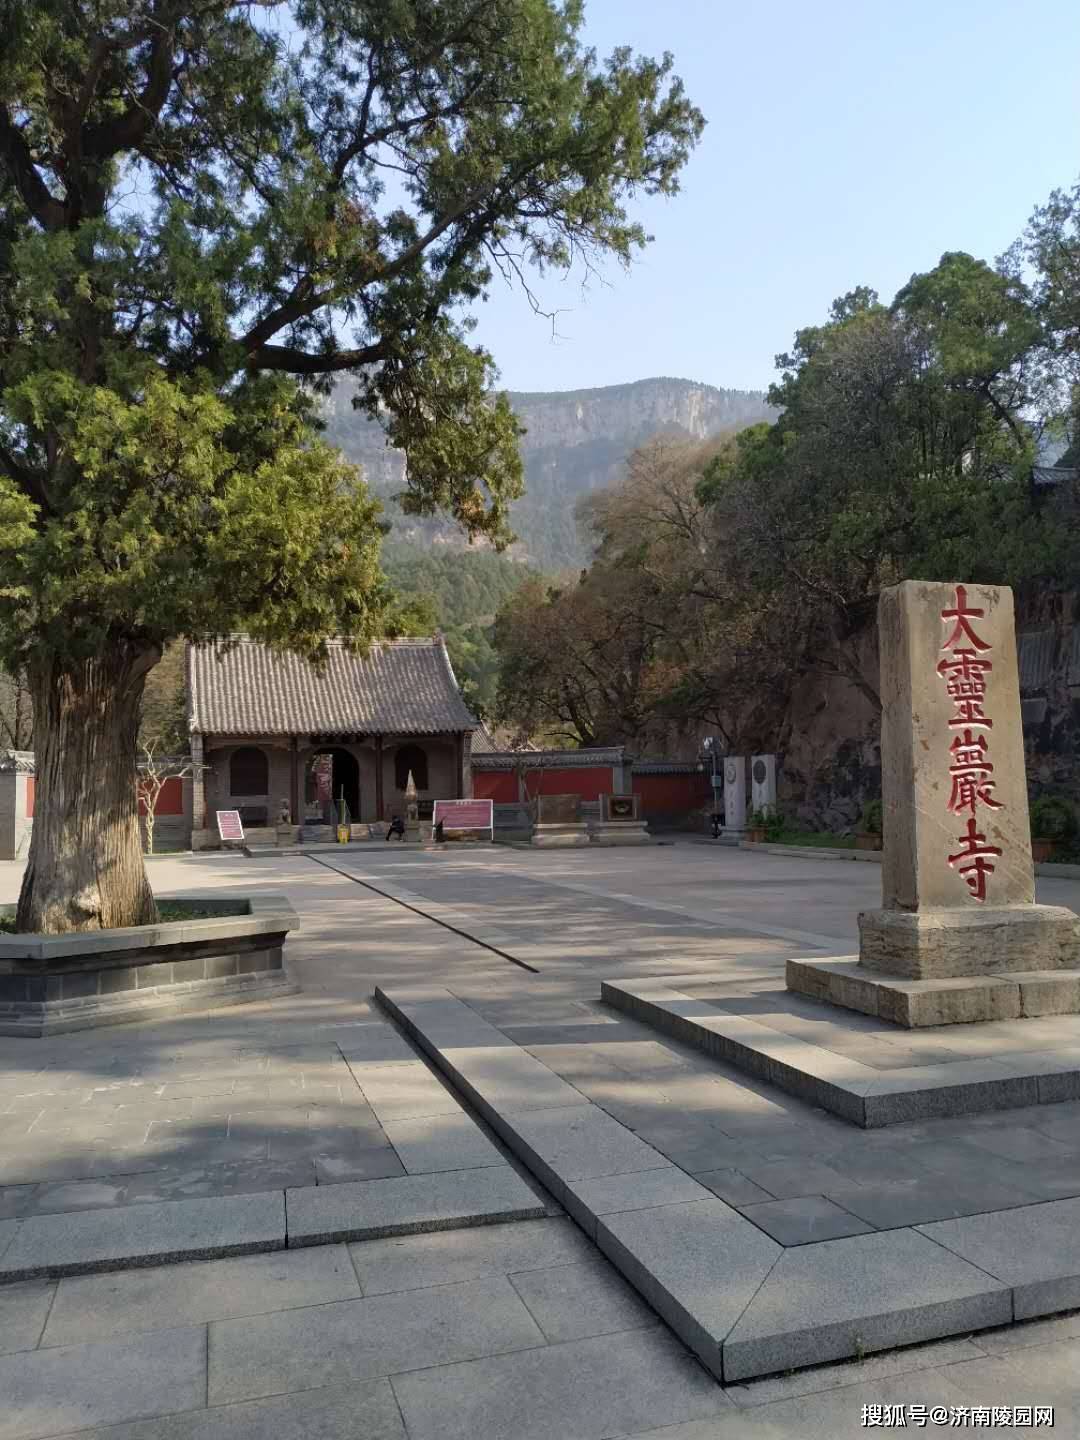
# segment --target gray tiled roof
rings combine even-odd
[[[511,731],[505,729],[492,731],[482,723],[473,733],[471,751],[472,755],[524,751],[534,751],[538,748],[530,741],[516,740]]]
[[[190,730],[213,735],[372,734],[424,734],[470,730],[478,724],[462,698],[441,638],[396,640],[373,646],[366,658],[350,653],[341,641],[330,640],[328,661],[321,674],[297,655],[277,652],[246,637],[233,638],[226,644],[211,641],[188,646],[188,710]]]

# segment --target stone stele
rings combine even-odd
[[[1069,909],[1034,904],[1034,875],[1031,854],[1012,592],[1004,587],[909,581],[883,591],[879,603],[882,714],[883,907],[860,914],[859,974],[852,974],[855,962],[788,962],[788,987],[909,1026],[1075,1011],[1080,960],[1080,921]],[[986,985],[988,975],[1006,984]]]
[[[535,818],[530,842],[534,847],[551,848],[581,847],[590,844],[586,824],[581,815],[581,798],[578,794],[538,795],[535,804]]]

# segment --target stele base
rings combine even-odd
[[[855,959],[788,961],[786,976],[788,988],[807,997],[877,1017],[908,1028],[1063,1014],[1080,1013],[1080,931],[1075,913],[1061,907],[1027,904],[982,910],[930,909],[916,913],[877,909],[859,915],[860,955]]]
[[[534,825],[530,842],[532,846],[542,848],[567,848],[587,846],[590,842],[586,825],[582,823],[548,823]]]

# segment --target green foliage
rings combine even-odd
[[[542,0],[297,0],[270,13],[237,0],[163,0],[152,9],[100,0],[76,7],[38,1],[0,4],[5,37],[0,72],[0,658],[14,667],[31,649],[76,661],[109,645],[120,630],[152,654],[175,635],[245,630],[315,656],[326,634],[345,633],[361,644],[383,630],[388,597],[378,578],[379,517],[353,470],[313,435],[313,394],[343,371],[356,375],[356,401],[408,455],[407,514],[450,513],[470,534],[508,541],[507,506],[522,490],[517,424],[504,397],[492,396],[492,358],[468,344],[465,314],[500,270],[513,274],[607,252],[627,263],[647,238],[623,207],[632,193],[669,194],[703,123],[665,59],[657,62],[619,50],[602,66],[580,43],[581,7]]]
[[[1076,839],[1078,831],[1077,814],[1072,804],[1065,796],[1048,794],[1035,799],[1030,808],[1030,823],[1032,838],[1066,842]]]
[[[492,640],[497,609],[532,575],[525,567],[489,549],[442,546],[427,548],[391,539],[384,544],[383,561],[388,581],[398,595],[393,614],[401,608],[415,617],[414,627],[397,633],[428,634],[441,628],[458,679],[475,713],[487,719],[495,706],[498,659]]]
[[[775,425],[750,428],[708,467],[697,493],[712,510],[728,567],[749,608],[784,617],[783,629],[773,633],[791,656],[792,666],[844,675],[877,704],[876,678],[858,641],[870,625],[879,590],[903,579],[953,579],[1017,585],[1036,580],[1065,585],[1076,572],[1076,521],[1036,503],[1029,480],[1036,446],[1029,416],[1041,393],[1029,361],[1044,343],[1037,303],[1020,280],[961,253],[949,253],[930,273],[914,276],[887,308],[866,288],[837,300],[828,323],[798,332],[793,352],[778,359],[782,374],[769,396],[784,411]]]
[[[291,383],[279,377],[253,378],[240,385],[225,402],[200,382],[171,381],[148,369],[137,392],[127,399],[105,385],[85,386],[55,371],[28,379],[6,393],[12,412],[21,424],[51,438],[69,461],[50,488],[49,523],[31,522],[32,505],[10,476],[0,474],[0,509],[22,510],[26,519],[14,525],[19,541],[0,552],[0,655],[13,669],[42,649],[78,658],[101,652],[118,631],[134,632],[147,649],[160,651],[172,636],[244,629],[264,640],[318,656],[325,637],[339,631],[364,641],[377,633],[386,596],[380,580],[378,506],[356,489],[357,477],[328,446],[312,439]]]
[[[861,818],[861,826],[864,833],[882,835],[883,827],[883,807],[881,798],[877,798],[868,802],[864,807]]]

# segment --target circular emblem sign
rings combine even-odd
[[[725,776],[728,783],[735,783],[737,776],[737,768],[734,762],[728,762],[725,768]]]
[[[766,780],[767,772],[767,768],[763,760],[759,759],[754,762],[752,773],[754,781],[760,785]]]

